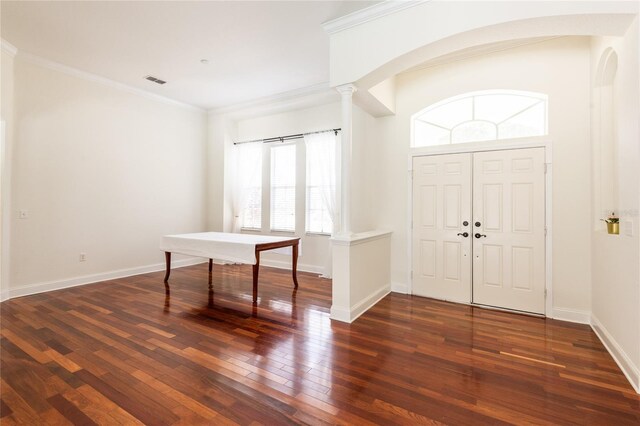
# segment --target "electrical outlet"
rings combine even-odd
[[[628,236],[632,236],[634,235],[633,228],[633,222],[630,220],[626,220],[628,221],[623,222],[623,230],[624,234]]]
[[[29,212],[26,210],[20,210],[19,213],[19,218],[22,219],[27,219],[29,216]]]
[[[85,262],[86,260],[86,253],[80,253],[79,256],[79,261],[81,262]]]

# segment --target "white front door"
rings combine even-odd
[[[534,148],[474,153],[473,202],[473,303],[482,304],[535,313],[544,314],[545,268],[545,197],[544,148]]]
[[[413,234],[412,249],[414,266],[412,292],[417,295],[464,303],[469,303],[471,295],[471,184],[471,154],[438,155],[413,158]]]
[[[535,313],[544,313],[545,269],[545,207],[544,148],[510,150],[417,157],[413,158],[413,230],[412,235],[413,271],[412,294],[456,302],[480,304]]]

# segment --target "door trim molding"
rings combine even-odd
[[[500,151],[530,148],[544,148],[545,168],[545,227],[546,231],[545,242],[545,317],[553,318],[553,297],[552,286],[553,282],[552,247],[552,176],[553,172],[552,165],[552,140],[549,136],[542,137],[522,138],[505,140],[477,142],[453,145],[444,145],[428,147],[411,148],[408,157],[408,222],[407,242],[408,256],[408,268],[407,273],[408,279],[407,294],[413,294],[413,254],[412,250],[413,232],[413,161],[415,157],[464,153],[471,153],[491,151]],[[471,304],[471,300],[467,303]]]

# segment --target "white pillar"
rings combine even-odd
[[[347,84],[336,87],[341,96],[342,121],[341,128],[341,156],[340,191],[341,195],[340,202],[340,229],[337,235],[346,236],[351,235],[352,231],[351,224],[351,179],[352,135],[352,127],[353,93],[358,89],[352,84]]]

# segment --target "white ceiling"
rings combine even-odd
[[[321,23],[372,5],[378,1],[223,1],[201,2],[172,1],[38,2],[3,0],[0,4],[2,38],[25,52],[185,103],[208,109],[232,105],[327,82],[329,78],[329,39],[321,27]],[[142,79],[148,74],[169,82],[162,86]],[[209,65],[200,64],[200,59],[209,59]]]

